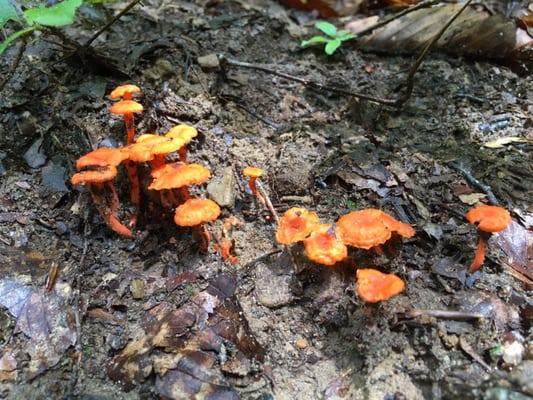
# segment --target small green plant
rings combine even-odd
[[[306,47],[319,44],[325,44],[324,50],[327,55],[332,55],[345,41],[354,39],[358,36],[356,35],[344,30],[339,30],[331,23],[324,21],[319,21],[315,23],[315,27],[328,36],[324,36],[320,35],[314,36],[307,40],[303,40],[301,43],[301,47]]]
[[[36,30],[40,30],[44,27],[59,27],[73,24],[76,11],[81,4],[83,0],[65,0],[48,7],[43,5],[22,11],[19,5],[13,0],[0,0],[0,30],[10,20],[16,22],[21,28],[7,36],[4,41],[0,43],[0,55],[14,42],[19,39]]]

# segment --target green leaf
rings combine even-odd
[[[0,55],[16,40],[21,37],[27,34],[36,29],[35,27],[27,27],[27,28],[17,31],[8,36],[1,44],[0,42]]]
[[[317,44],[327,43],[331,40],[327,38],[322,36],[315,36],[307,40],[303,40],[301,43],[301,47],[305,47]]]
[[[325,47],[325,53],[328,55],[332,55],[339,47],[342,43],[342,40],[338,39],[336,39],[328,42]]]
[[[25,19],[29,25],[39,24],[40,25],[58,27],[72,24],[74,21],[75,14],[78,7],[82,4],[82,0],[66,0],[49,7],[42,6],[35,8],[29,9],[24,12]]]
[[[337,38],[341,39],[343,41],[354,39],[358,36],[350,32],[341,30],[337,32]]]
[[[12,20],[20,20],[20,18],[18,14],[17,9],[13,3],[9,0],[0,0],[0,29],[4,26],[7,21]]]
[[[335,26],[332,24],[328,22],[324,21],[319,21],[315,23],[315,27],[327,35],[333,38],[336,38],[337,34],[337,30]]]

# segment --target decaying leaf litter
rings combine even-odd
[[[326,84],[386,98],[400,86],[413,59],[342,48],[329,58],[318,49],[298,50],[299,41],[313,33],[314,17],[286,9],[274,2],[206,4],[184,2],[146,3],[124,16],[93,43],[130,76],[112,76],[109,71],[86,71],[79,63],[60,60],[63,54],[49,42],[29,42],[23,59],[2,94],[0,213],[2,356],[0,366],[3,394],[9,398],[84,396],[123,398],[179,397],[182,393],[199,398],[402,398],[493,398],[504,395],[531,395],[531,264],[531,219],[528,193],[531,187],[531,81],[504,66],[481,59],[465,60],[437,54],[429,54],[416,76],[413,96],[401,111],[369,102],[353,100],[334,92],[315,90],[275,75],[231,66],[219,72],[215,53]],[[164,132],[180,121],[196,126],[201,136],[190,148],[190,159],[208,166],[214,175],[207,192],[223,206],[223,216],[235,215],[242,223],[231,232],[238,264],[225,264],[216,253],[200,254],[189,232],[177,229],[167,217],[151,209],[134,240],[121,239],[108,231],[89,203],[87,194],[65,185],[77,157],[104,142],[113,145],[123,141],[123,122],[109,115],[108,90],[125,81],[141,84],[146,112],[136,120],[138,132]],[[384,303],[369,306],[355,297],[352,267],[324,268],[310,263],[294,248],[294,261],[275,245],[271,216],[248,194],[242,168],[256,164],[266,171],[261,180],[279,214],[292,206],[306,206],[332,222],[351,209],[378,207],[417,227],[417,236],[380,254],[351,253],[355,266],[377,266],[407,280],[407,292]],[[475,229],[463,220],[469,206],[493,196],[514,213],[512,228],[491,239],[489,261],[477,275],[466,274],[477,239]],[[82,23],[64,31],[82,43],[96,30]],[[47,291],[46,280],[54,264],[60,268],[56,283]],[[14,47],[3,61],[6,69],[17,52]],[[85,10],[83,22],[99,17]],[[107,5],[116,14],[125,4]]]

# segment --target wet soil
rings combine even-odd
[[[146,2],[120,20],[93,44],[116,67],[68,57],[59,47],[39,39],[28,43],[22,62],[0,97],[0,283],[2,356],[0,394],[6,398],[154,399],[159,398],[325,399],[526,398],[533,395],[530,376],[533,369],[531,275],[531,218],[533,81],[494,63],[431,54],[418,73],[413,96],[402,110],[305,87],[296,82],[254,70],[209,68],[199,57],[220,54],[322,82],[383,97],[395,97],[412,61],[410,57],[366,53],[347,47],[329,58],[318,49],[299,50],[298,41],[312,32],[312,19],[300,25],[294,14],[275,2]],[[145,112],[136,118],[137,131],[163,133],[178,122],[194,125],[201,133],[189,148],[189,159],[207,166],[213,174],[210,196],[227,198],[220,221],[233,214],[242,222],[232,230],[238,264],[226,264],[214,250],[202,254],[191,231],[173,226],[171,213],[161,209],[156,196],[146,190],[135,239],[123,239],[108,230],[92,206],[87,191],[68,184],[76,158],[97,146],[124,143],[122,120],[108,114],[110,89],[123,81],[140,84]],[[329,269],[308,262],[295,245],[292,258],[275,243],[273,218],[250,195],[240,171],[251,164],[266,170],[262,182],[279,214],[296,205],[315,210],[323,221],[333,221],[350,210],[377,207],[416,227],[416,237],[392,243],[382,253],[351,251],[349,261]],[[513,212],[514,231],[492,237],[488,261],[478,274],[466,274],[477,240],[476,229],[462,218],[469,206],[492,197]],[[380,304],[365,304],[355,294],[354,265],[396,273],[408,283],[405,293]],[[105,16],[102,9],[83,8],[83,22],[64,31],[82,43]],[[482,318],[460,320],[424,315],[412,318],[411,310],[446,310],[480,314]],[[5,298],[28,290],[44,306],[37,308],[26,305],[17,313]],[[124,219],[132,212],[124,173],[117,178]],[[508,136],[524,139],[495,148],[483,145]],[[53,267],[59,271],[55,289],[43,290]],[[509,359],[509,343],[521,350],[519,359]],[[6,69],[17,50],[9,50],[1,65]],[[187,360],[196,367],[185,371],[179,360]],[[47,326],[40,335],[31,336],[44,320]],[[210,227],[216,237],[221,231],[221,221]],[[45,338],[44,351],[30,350]],[[205,186],[192,191],[206,196]],[[21,326],[21,315],[32,320]],[[12,356],[17,367],[7,368]]]

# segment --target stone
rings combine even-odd
[[[218,204],[223,207],[227,207],[232,208],[235,203],[235,196],[236,198],[235,187],[236,183],[232,167],[226,167],[223,171],[221,176],[216,177],[208,184],[207,189],[210,198]]]
[[[290,276],[286,275],[278,275],[266,265],[260,262],[256,269],[256,278],[255,295],[260,304],[269,308],[279,308],[292,302],[293,298],[290,288]]]
[[[206,55],[198,57],[197,60],[198,64],[200,65],[202,69],[211,70],[215,69],[219,69],[220,66],[218,57],[215,53],[211,53]]]

